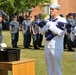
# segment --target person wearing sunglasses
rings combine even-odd
[[[43,34],[45,34],[46,38],[45,48],[44,52],[46,64],[47,72],[48,74],[46,75],[62,75],[61,60],[62,60],[63,46],[63,41],[64,35],[66,32],[66,28],[65,27],[66,23],[67,23],[65,18],[59,16],[59,13],[60,5],[56,4],[52,4],[49,6],[50,12],[50,14],[51,18],[49,19],[48,20],[45,26],[41,28],[40,32]],[[65,26],[60,29],[59,27],[56,26],[62,26],[60,25]]]

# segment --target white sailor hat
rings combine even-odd
[[[56,4],[52,4],[48,6],[50,7],[48,8],[53,8],[60,9],[60,5]]]

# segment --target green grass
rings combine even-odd
[[[47,75],[45,62],[44,57],[44,49],[42,48],[39,50],[33,50],[33,47],[31,50],[27,49],[23,49],[23,37],[21,32],[20,30],[19,39],[18,46],[22,48],[21,51],[21,55],[20,53],[21,58],[31,58],[35,59],[35,69],[36,75]],[[76,63],[74,57],[75,52],[70,52],[64,51],[62,61],[62,65],[63,75],[76,75]],[[10,46],[11,48],[11,35],[9,31],[3,31],[3,42],[7,44],[9,48]],[[43,42],[43,46],[45,43],[45,39]],[[11,75],[11,72],[9,72],[9,75]],[[31,44],[32,46],[32,41]]]

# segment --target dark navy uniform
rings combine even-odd
[[[10,22],[10,26],[9,26],[11,33],[12,45],[13,47],[17,47],[17,44],[19,36],[19,22],[17,21],[12,20],[14,21]],[[14,17],[14,20],[16,18],[17,20],[17,17]]]
[[[24,39],[24,48],[29,48],[31,37],[31,23],[29,19],[29,16],[26,16],[27,20],[24,20],[22,23],[22,28]]]
[[[72,13],[68,14],[68,16],[69,16],[67,20],[68,24],[72,25],[70,26],[75,26],[75,21],[73,17],[74,17]],[[68,34],[68,40],[67,44],[68,48],[68,51],[73,51],[72,46],[73,48],[72,43],[70,36],[70,31]]]
[[[39,27],[36,23],[40,20],[38,20],[38,16],[36,15],[35,14],[35,19],[32,23],[32,27],[33,37],[33,43],[34,49],[40,49],[38,47],[39,35]]]
[[[39,38],[38,45],[39,47],[43,47],[42,46],[43,35],[41,34],[39,34]],[[39,14],[39,21],[43,21],[42,16],[42,14]]]
[[[2,43],[2,37],[3,39],[2,32],[2,24],[0,22],[0,43]]]
[[[7,16],[1,9],[0,12],[0,43],[2,43],[2,37],[3,39],[2,30],[2,21],[5,22],[7,18]]]

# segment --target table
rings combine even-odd
[[[0,62],[0,75],[8,75],[8,70],[11,70],[12,71],[12,75],[35,75],[35,68],[34,59],[30,59],[26,58],[27,59],[20,59],[19,61],[5,62]]]

